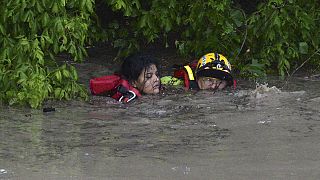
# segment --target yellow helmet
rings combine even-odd
[[[233,78],[231,74],[231,65],[227,59],[222,55],[217,53],[208,53],[200,58],[197,65],[196,70],[196,76],[199,77],[213,77],[218,79],[227,81],[229,86],[233,84]]]

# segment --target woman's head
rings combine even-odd
[[[125,58],[121,68],[121,74],[135,87],[140,91],[146,94],[156,94],[160,92],[160,91],[159,69],[157,60],[148,56],[139,54],[135,54]]]

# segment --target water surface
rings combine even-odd
[[[46,103],[45,106],[53,106],[55,111],[45,113],[40,110],[33,110],[26,108],[10,107],[2,106],[0,112],[0,179],[135,179],[139,180],[148,179],[320,179],[320,157],[320,127],[319,106],[320,98],[319,78],[306,78],[302,76],[292,78],[288,84],[272,76],[267,79],[268,85],[257,86],[252,82],[240,80],[238,90],[228,90],[217,92],[204,91],[198,92],[185,92],[181,89],[168,88],[161,95],[153,96],[145,96],[130,104],[119,104],[110,98],[94,96],[90,98],[90,102],[64,102]],[[110,72],[105,66],[84,64],[78,67],[82,73],[81,79],[84,83],[93,76]]]

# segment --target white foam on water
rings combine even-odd
[[[0,174],[7,174],[7,171],[4,169],[0,169]]]
[[[258,84],[256,85],[256,89],[250,92],[250,97],[253,98],[259,99],[265,97],[269,95],[280,94],[281,92],[282,91],[275,86],[269,87],[268,86],[267,82],[266,84]]]

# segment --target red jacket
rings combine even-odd
[[[92,94],[95,95],[107,95],[120,102],[127,103],[141,96],[140,92],[135,88],[126,80],[121,78],[121,76],[119,75],[113,74],[115,75],[109,75],[90,79],[90,89]]]

